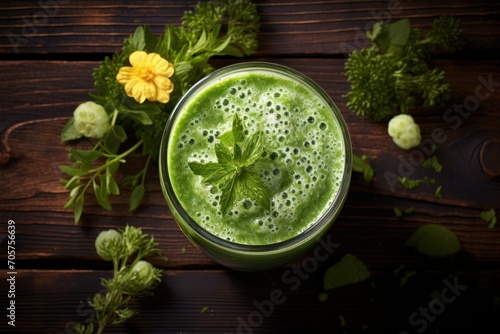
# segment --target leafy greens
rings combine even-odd
[[[449,99],[450,88],[445,78],[445,72],[436,68],[431,69],[428,64],[430,54],[440,48],[451,52],[461,48],[463,44],[462,30],[459,20],[448,16],[443,16],[434,20],[432,30],[425,34],[419,29],[411,26],[409,19],[402,19],[387,25],[379,22],[374,25],[372,31],[367,32],[367,36],[372,42],[371,46],[351,53],[345,65],[345,73],[352,89],[344,97],[348,98],[347,106],[358,115],[371,117],[376,121],[386,120],[400,113],[407,113],[414,108],[419,98],[423,99],[423,107],[435,106]]]

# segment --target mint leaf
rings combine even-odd
[[[187,164],[193,173],[203,177],[202,184],[215,186],[219,188],[222,193],[220,199],[221,213],[225,216],[238,200],[246,197],[254,200],[267,210],[270,210],[270,203],[271,203],[269,191],[265,183],[258,174],[251,170],[251,166],[262,156],[263,149],[262,140],[262,136],[260,132],[247,136],[245,126],[236,113],[233,118],[233,125],[232,130],[225,133],[219,138],[219,143],[215,145],[215,152],[218,162],[210,162],[206,163],[190,162]]]
[[[219,138],[220,143],[227,146],[231,146],[234,145],[234,140],[233,131],[230,130],[220,135]]]
[[[241,158],[242,161],[241,166],[249,166],[256,162],[262,155],[263,149],[261,133],[259,132],[253,135],[246,141]]]
[[[270,209],[270,201],[271,203],[269,192],[264,182],[257,173],[250,171],[246,168],[242,170],[239,176],[239,181],[241,184],[241,191],[248,197],[255,200],[257,203],[269,211]]]
[[[238,186],[237,177],[232,177],[222,184],[221,189],[222,193],[220,199],[221,211],[223,215],[226,215],[230,209],[234,206],[237,201],[238,190]]]
[[[195,162],[191,162],[187,164],[193,172],[194,174],[202,176],[207,177],[219,171],[223,168],[219,163],[209,163],[203,164]]]
[[[233,125],[232,129],[234,141],[235,143],[240,144],[244,142],[246,137],[245,132],[245,126],[244,124],[237,114],[235,114],[233,118]]]
[[[219,163],[223,166],[228,167],[232,167],[233,165],[233,154],[229,149],[228,147],[220,143],[215,145],[215,153]]]
[[[227,169],[223,167],[203,180],[203,183],[206,184],[215,186],[220,183],[226,182],[228,179],[232,179],[234,178],[236,174],[236,170],[234,169]]]

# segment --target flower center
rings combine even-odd
[[[154,75],[154,74],[151,67],[147,65],[138,65],[134,67],[134,74],[138,77],[145,81],[150,81],[153,79]]]

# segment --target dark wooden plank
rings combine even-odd
[[[259,55],[332,55],[341,54],[366,45],[367,41],[364,35],[374,22],[381,20],[388,22],[403,18],[411,18],[415,25],[428,30],[434,17],[441,15],[454,15],[463,21],[466,40],[471,50],[497,49],[500,41],[498,17],[500,13],[500,6],[497,1],[491,0],[457,2],[452,0],[440,1],[363,1],[263,1],[256,2],[261,20],[261,33],[259,37]],[[0,3],[1,22],[0,54],[31,54],[64,53],[80,55],[95,53],[111,53],[119,50],[123,41],[138,25],[149,24],[155,33],[162,33],[165,24],[178,25],[184,11],[192,9],[198,1],[144,1],[140,3],[129,1],[85,1],[79,0],[52,2],[57,6],[43,8],[44,1],[32,0]]]
[[[344,60],[326,60],[322,65],[301,59],[274,59],[278,62],[300,70],[318,82],[338,104],[349,126],[355,152],[378,156],[372,162],[376,172],[374,182],[365,183],[359,175],[354,175],[346,207],[331,232],[335,240],[354,253],[360,255],[376,268],[395,265],[401,258],[421,267],[426,262],[404,247],[404,240],[422,223],[442,223],[455,230],[462,242],[467,266],[481,265],[495,267],[499,262],[499,229],[490,229],[479,217],[480,211],[498,207],[500,184],[482,171],[478,158],[481,145],[490,137],[498,136],[499,121],[496,111],[500,96],[496,93],[481,102],[481,108],[476,111],[457,128],[443,120],[443,113],[454,103],[463,103],[468,96],[474,96],[481,75],[486,78],[491,74],[496,83],[500,77],[499,61],[441,61],[436,63],[446,71],[452,85],[453,93],[450,105],[428,110],[418,109],[416,117],[427,136],[436,128],[443,128],[449,139],[439,145],[439,156],[444,166],[443,174],[435,174],[416,167],[412,177],[419,177],[425,174],[437,177],[438,183],[443,185],[443,199],[434,198],[434,189],[424,187],[410,191],[397,186],[392,190],[384,176],[387,170],[397,174],[402,160],[410,161],[411,153],[397,150],[386,133],[386,126],[356,116],[346,108],[342,96],[349,88],[342,73]],[[96,62],[31,62],[22,61],[0,63],[0,70],[7,73],[9,68],[20,68],[22,76],[16,81],[2,81],[0,91],[9,92],[0,110],[6,129],[3,135],[3,163],[0,167],[0,220],[13,219],[18,222],[20,248],[18,259],[38,268],[48,265],[54,267],[67,267],[71,264],[77,267],[97,266],[92,242],[101,229],[123,227],[125,222],[144,227],[148,233],[153,233],[171,261],[161,265],[169,268],[200,267],[215,267],[214,263],[189,244],[172,219],[165,204],[154,166],[147,181],[148,192],[146,202],[137,213],[132,214],[127,211],[128,193],[125,189],[122,196],[111,199],[115,210],[110,212],[99,208],[95,200],[89,194],[81,226],[74,226],[71,211],[62,210],[68,194],[59,182],[62,175],[56,167],[67,162],[67,146],[60,143],[59,134],[67,118],[78,103],[87,100],[87,91],[93,88],[88,78]],[[402,208],[415,207],[414,213],[397,220],[392,212],[394,205]],[[63,99],[51,101],[46,95],[48,91],[47,86]],[[139,161],[130,160],[126,166],[132,171]],[[50,80],[32,80],[28,73],[41,78],[52,76]],[[83,140],[77,144],[81,149],[90,145]],[[216,61],[217,68],[231,61]],[[52,73],[62,73],[60,79]],[[187,253],[180,252],[184,246]]]
[[[223,270],[201,271],[166,271],[154,298],[147,298],[130,304],[141,313],[123,326],[109,327],[106,333],[163,333],[186,332],[219,333],[279,333],[302,332],[327,333],[347,331],[351,332],[398,333],[405,330],[414,331],[424,324],[409,323],[409,317],[417,311],[416,319],[426,319],[418,313],[420,309],[428,309],[432,294],[443,292],[451,285],[459,286],[452,301],[443,304],[444,311],[427,321],[429,331],[437,330],[441,333],[474,332],[484,332],[487,327],[497,330],[499,325],[495,318],[494,297],[498,291],[499,271],[479,272],[446,275],[430,272],[418,272],[410,278],[407,284],[400,287],[391,270],[372,273],[372,278],[364,282],[330,291],[327,302],[319,302],[318,295],[322,291],[322,279],[327,264],[307,273],[303,271],[279,270],[260,273],[244,273]],[[100,290],[99,277],[110,277],[110,271],[79,271],[21,270],[17,273],[15,283],[16,327],[14,332],[33,333],[68,333],[76,322],[83,322],[92,317],[91,309],[84,303]],[[495,290],[484,289],[484,281],[495,284]],[[1,306],[5,309],[7,299],[2,297]],[[444,296],[453,297],[449,289]],[[340,316],[346,321],[343,326]],[[436,313],[441,310],[435,305]],[[1,326],[6,326],[5,318]],[[200,312],[207,306],[206,312]]]

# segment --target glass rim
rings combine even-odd
[[[164,130],[161,141],[159,159],[160,180],[174,208],[189,226],[193,230],[205,239],[222,247],[236,251],[255,253],[265,253],[285,249],[307,241],[312,238],[335,218],[342,208],[348,193],[352,170],[352,145],[346,122],[337,106],[327,93],[316,83],[306,75],[290,67],[275,63],[259,61],[248,61],[225,66],[215,70],[196,82],[180,99],[172,111]],[[173,188],[169,175],[168,160],[168,150],[171,131],[186,102],[201,89],[222,76],[244,70],[258,71],[259,69],[274,72],[304,84],[322,99],[333,114],[338,124],[343,138],[344,156],[345,163],[339,190],[326,211],[310,226],[295,236],[277,243],[258,245],[233,242],[222,238],[209,232],[197,223],[186,211],[178,199]]]

